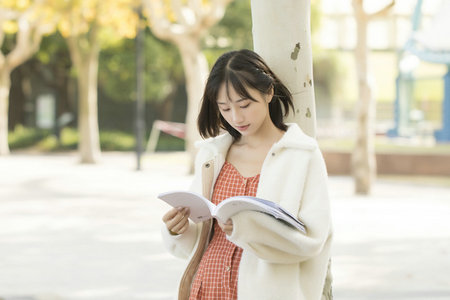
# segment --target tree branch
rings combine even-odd
[[[28,55],[31,56],[39,50],[40,46],[43,36],[46,32],[43,26],[37,26],[34,30],[33,36],[32,37],[30,50]]]
[[[10,20],[17,19],[19,16],[19,12],[17,12],[17,11],[5,8],[0,8],[0,21],[6,20]]]
[[[16,11],[9,9],[4,8],[0,8],[0,47],[3,45],[5,34],[2,28],[4,23],[4,21],[17,19],[19,17],[19,13]],[[6,62],[6,58],[4,54],[0,50],[0,68],[2,69],[7,66],[5,66]]]
[[[200,37],[202,33],[223,17],[227,4],[232,0],[211,0],[211,3],[208,8],[204,7],[199,0],[189,0],[187,5],[183,5],[180,0],[172,0],[173,8],[179,22],[173,24],[169,21],[163,9],[161,0],[143,0],[145,10],[149,18],[150,26],[154,34],[159,38],[176,42],[182,36],[191,35]]]
[[[184,26],[188,26],[192,24],[191,20],[188,20],[189,16],[187,16],[186,17],[185,8],[181,2],[181,0],[172,0],[171,2],[173,11],[176,17],[177,23],[178,23]]]
[[[38,11],[42,1],[37,0],[24,12],[17,16],[18,28],[15,48],[6,56],[5,63],[11,70],[15,68],[31,57],[35,53],[38,51],[43,35],[50,32],[55,28],[53,23],[46,24],[44,20],[46,16],[40,15]],[[35,19],[37,15],[39,18]]]
[[[391,10],[394,6],[395,4],[395,0],[392,0],[390,4],[387,5],[383,8],[378,11],[368,15],[370,20],[382,17],[385,17]]]
[[[366,16],[367,14],[364,9],[363,6],[363,0],[353,0],[352,3],[353,8],[355,12],[355,15],[358,17],[362,16]]]
[[[201,15],[202,9],[202,1],[200,0],[188,0],[188,4],[189,6],[193,11],[197,20],[201,18],[203,16]]]
[[[29,52],[30,50],[32,37],[31,36],[32,30],[31,25],[28,19],[30,10],[29,10],[22,15],[21,15],[18,21],[18,29],[17,33],[16,44],[14,48],[6,57],[6,64],[9,68],[13,69],[22,63],[29,58]]]
[[[94,46],[98,44],[98,34],[100,25],[99,23],[98,16],[101,10],[100,5],[101,1],[97,1],[95,10],[96,12],[95,18],[94,19],[90,25],[90,29],[88,30],[87,34],[89,45]]]
[[[144,11],[146,12],[149,23],[153,33],[159,38],[165,40],[173,40],[173,34],[170,29],[170,23],[163,17],[164,12],[161,1],[157,0],[143,0],[144,7]]]
[[[212,0],[211,10],[204,16],[204,24],[206,24],[208,28],[209,27],[213,26],[215,24],[220,20],[222,19],[225,13],[227,5],[232,1],[230,0]]]
[[[367,23],[368,21],[368,15],[364,9],[363,4],[363,0],[353,0],[352,3],[353,8],[354,10],[355,16],[357,23]]]

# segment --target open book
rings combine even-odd
[[[305,233],[306,233],[306,226],[293,215],[275,203],[267,200],[249,196],[241,196],[231,197],[224,200],[217,206],[203,196],[196,193],[184,191],[175,191],[160,194],[158,198],[164,201],[173,207],[189,207],[190,211],[190,219],[195,223],[197,223],[214,217],[224,223],[231,217],[240,211],[249,210],[256,211],[268,214],[285,223],[296,228]]]

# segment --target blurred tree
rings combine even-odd
[[[82,163],[96,163],[100,158],[101,154],[100,150],[99,137],[97,103],[97,97],[99,53],[102,47],[119,42],[122,37],[132,38],[136,35],[137,17],[135,10],[139,4],[137,0],[118,0],[112,1],[90,0],[52,0],[54,8],[60,16],[58,28],[67,41],[73,65],[77,74],[78,92],[78,125],[80,138],[79,149]]]
[[[373,98],[372,89],[369,83],[370,72],[368,66],[368,52],[367,31],[368,23],[375,18],[385,16],[395,4],[394,0],[385,7],[374,13],[367,13],[364,9],[364,0],[352,0],[353,7],[356,20],[357,39],[355,51],[358,84],[357,123],[357,132],[355,148],[352,154],[352,171],[355,183],[355,192],[358,194],[369,194],[371,189],[372,184],[376,176],[376,162],[374,144],[374,139],[375,103]]]
[[[203,42],[205,50],[204,51],[209,63],[214,63],[219,56],[225,52],[238,49],[253,49],[252,25],[250,0],[233,0],[227,7],[224,17],[214,26],[207,33]]]
[[[206,31],[215,24],[223,17],[226,7],[230,0],[200,1],[179,1],[157,0],[143,0],[152,32],[159,38],[163,40],[167,40],[175,44],[180,52],[183,63],[186,81],[186,85],[188,98],[188,109],[186,119],[186,148],[191,156],[191,172],[193,168],[193,158],[195,150],[193,145],[195,140],[199,139],[199,135],[196,127],[196,122],[200,100],[201,100],[208,72],[208,64],[206,59],[200,48],[200,42]]]
[[[11,83],[10,78],[11,72],[18,66],[27,60],[39,50],[39,46],[43,35],[54,30],[54,24],[45,5],[47,1],[41,0],[22,0],[18,1],[12,0],[0,0],[0,43],[2,50],[0,53],[0,155],[5,155],[9,154],[8,138],[8,118],[9,96]]]
[[[29,81],[32,88],[28,97],[29,101],[35,94],[49,89],[55,98],[55,116],[54,133],[60,143],[60,131],[61,127],[66,126],[74,121],[74,115],[76,111],[75,91],[75,82],[70,72],[72,65],[66,41],[57,30],[56,32],[43,38],[40,49],[34,57],[28,63],[30,68],[28,72],[24,72],[24,78],[22,78],[25,82]],[[32,122],[28,122],[28,125],[32,125]]]
[[[145,100],[155,102],[162,102],[173,92],[177,84],[182,84],[184,81],[184,77],[180,59],[176,49],[173,45],[155,38],[151,32],[147,32],[145,36],[145,95]],[[136,88],[134,84],[136,80],[135,41],[131,39],[122,39],[120,42],[103,50],[100,55],[99,82],[99,86],[108,97],[117,102],[127,102],[135,99]]]
[[[321,26],[322,17],[321,14],[321,0],[311,0],[311,36],[312,42],[313,64],[314,90],[315,96],[316,113],[317,123],[321,120],[333,118],[333,102],[337,99],[338,95],[341,91],[340,87],[344,81],[346,68],[340,65],[339,57],[334,52],[324,49],[320,45],[320,40],[319,30]]]

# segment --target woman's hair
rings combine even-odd
[[[272,88],[274,93],[272,100],[269,104],[269,111],[270,117],[275,126],[281,130],[286,131],[287,127],[282,118],[288,114],[291,107],[293,111],[292,95],[287,88],[272,71],[258,54],[250,50],[243,49],[239,51],[232,51],[224,54],[218,58],[211,71],[207,80],[205,89],[197,122],[200,135],[204,138],[218,136],[221,128],[227,130],[232,136],[237,141],[242,135],[236,130],[221,116],[217,102],[218,93],[224,83],[228,94],[230,85],[241,97],[256,101],[247,90],[249,88],[255,89],[264,94],[270,93]]]

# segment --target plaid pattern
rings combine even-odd
[[[208,299],[221,300],[237,299],[237,285],[239,265],[243,250],[226,239],[226,235],[221,229],[214,219],[214,235],[206,251],[203,256],[194,279],[191,289],[190,300]],[[225,162],[217,179],[214,189],[212,201],[216,205],[225,199],[229,197],[242,195],[255,196],[257,190],[259,179],[259,174],[253,177],[243,177],[232,164]]]

